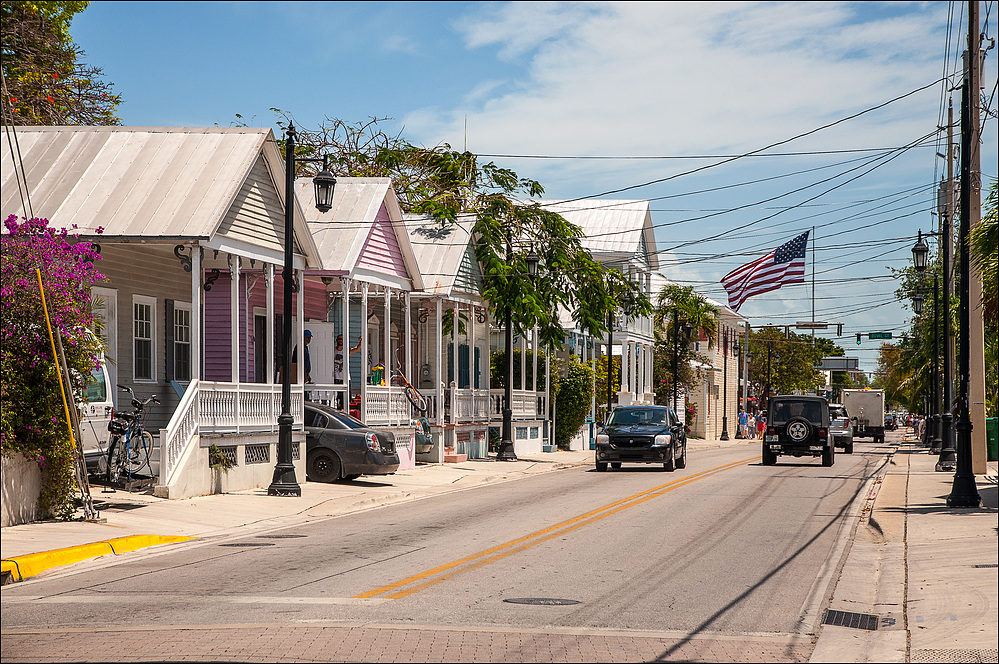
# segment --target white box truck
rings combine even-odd
[[[872,438],[876,444],[883,444],[885,435],[884,419],[885,411],[885,399],[884,390],[878,389],[843,389],[842,394],[842,403],[854,424],[854,438]]]

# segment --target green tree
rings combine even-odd
[[[750,384],[761,398],[758,403],[763,408],[766,404],[766,388],[768,384],[772,392],[786,394],[796,391],[812,391],[824,385],[824,375],[814,367],[821,361],[822,351],[818,344],[813,347],[810,335],[800,335],[790,331],[786,337],[783,329],[771,326],[750,331],[749,348],[751,353],[750,370]]]
[[[989,193],[984,205],[982,221],[969,233],[969,251],[972,263],[980,273],[983,287],[982,300],[981,304],[985,327],[984,335],[985,345],[984,349],[986,373],[985,387],[986,409],[988,417],[999,417],[999,212],[999,180],[993,180],[989,188]]]
[[[690,286],[680,286],[676,284],[667,284],[658,295],[653,315],[654,331],[653,379],[656,403],[670,405],[673,393],[673,357],[677,353],[677,395],[683,394],[682,389],[691,389],[698,379],[698,373],[692,366],[693,362],[705,363],[708,359],[693,350],[692,344],[688,343],[682,330],[685,323],[693,327],[692,339],[705,338],[711,348],[717,339],[718,324],[717,320],[718,308],[711,305]],[[676,327],[680,337],[678,341],[674,335],[674,321],[680,322]]]
[[[72,1],[30,2],[18,0],[3,2],[0,11],[2,22],[3,123],[17,125],[117,125],[121,123],[115,112],[122,99],[113,93],[111,84],[105,81],[101,68],[84,63],[85,52],[70,37],[69,30],[73,17],[84,10],[90,3]]]
[[[580,362],[575,357],[571,357],[565,362],[566,376],[553,376],[553,380],[557,379],[557,391],[555,395],[555,442],[559,448],[568,449],[571,439],[579,433],[586,421],[590,408],[594,387],[594,370],[588,365]]]

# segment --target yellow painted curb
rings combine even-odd
[[[2,560],[2,572],[10,572],[15,581],[22,581],[51,568],[67,565],[109,554],[119,554],[155,545],[187,541],[195,538],[182,536],[134,535],[82,545],[20,556]]]

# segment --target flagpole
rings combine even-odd
[[[811,321],[813,325],[811,330],[812,338],[812,343],[813,349],[815,344],[815,329],[814,325],[815,321],[815,228],[813,225],[811,234],[812,248],[812,312]]]

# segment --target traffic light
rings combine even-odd
[[[857,345],[861,345],[862,341],[862,334],[860,333],[856,333],[856,343]]]

